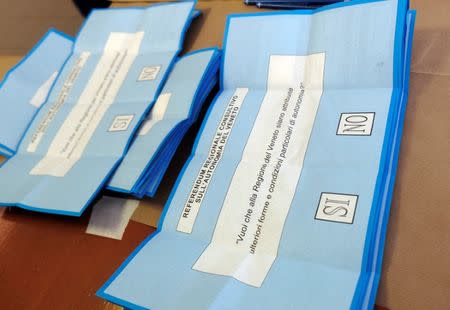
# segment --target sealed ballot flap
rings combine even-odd
[[[25,133],[16,155],[0,168],[0,205],[16,206],[37,211],[79,216],[104,186],[128,149],[137,130],[155,101],[178,54],[187,27],[192,17],[194,2],[186,2],[162,4],[139,8],[94,10],[85,23],[77,37],[72,52],[58,76],[45,104],[41,108]]]
[[[392,193],[402,122],[407,100],[408,78],[414,14],[408,10],[408,0],[390,1],[350,1],[314,10],[235,15],[228,18],[221,76],[221,90],[208,112],[188,161],[166,206],[158,233],[145,241],[98,292],[101,297],[132,309],[340,309],[373,309],[379,277],[390,199]]]

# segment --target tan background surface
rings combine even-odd
[[[39,0],[35,2],[32,0],[16,0],[12,1],[4,0],[0,0],[0,55],[24,55],[45,33],[50,26],[71,35],[75,35],[84,18],[73,1],[67,0]]]
[[[392,309],[448,309],[450,304],[450,208],[448,204],[450,195],[450,0],[411,0],[411,7],[418,10],[413,51],[410,97],[407,110],[397,178],[387,238],[383,270],[377,304]],[[63,308],[88,309],[109,308],[108,304],[93,295],[98,288],[132,250],[152,229],[135,221],[155,225],[175,179],[190,150],[195,134],[195,128],[183,142],[163,182],[163,186],[156,199],[146,199],[135,213],[122,241],[110,240],[84,234],[88,213],[80,219],[68,219],[63,217],[38,214],[19,210],[0,210],[0,304],[6,304],[6,309],[39,309],[58,306]],[[246,7],[239,0],[227,1],[200,1],[197,7],[204,12],[193,24],[187,35],[185,50],[197,49],[215,45],[221,45],[226,14],[247,11],[255,11],[254,7]],[[0,74],[15,63],[24,53],[18,52],[6,57],[0,57]],[[114,3],[114,6],[129,6],[129,3]]]

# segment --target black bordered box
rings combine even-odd
[[[317,220],[341,223],[348,224],[353,224],[355,216],[359,196],[354,194],[335,193],[329,192],[322,192],[319,201],[315,216],[316,221]]]
[[[156,79],[161,69],[161,65],[154,65],[156,66],[151,66],[143,67],[138,77],[137,81],[152,81]]]
[[[343,136],[371,136],[375,119],[375,112],[343,112],[340,116],[336,132],[336,135]]]
[[[133,114],[130,114],[126,115],[117,115],[114,119],[109,128],[108,131],[109,132],[126,131],[134,118],[135,115]]]

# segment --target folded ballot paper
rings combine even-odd
[[[146,194],[153,197],[173,155],[186,132],[196,119],[206,98],[217,83],[217,74],[220,62],[220,52],[214,48],[210,48],[185,55],[176,62],[158,98],[149,115],[141,127],[127,154],[114,174],[107,188],[112,190],[132,194],[138,197],[142,197]]]
[[[0,108],[4,117],[0,123],[0,155],[8,157],[15,153],[20,140],[32,119],[46,99],[49,92],[61,68],[71,52],[73,40],[66,35],[55,30],[50,30],[45,35],[22,61],[9,71],[0,85]]]
[[[75,41],[72,53],[58,77],[46,103],[42,107],[24,136],[16,155],[5,163],[0,170],[0,205],[12,205],[38,211],[78,216],[93,199],[122,159],[135,132],[154,102],[170,69],[180,49],[184,34],[192,19],[194,1],[181,2],[157,5],[145,8],[134,8],[95,10],[87,20]]]
[[[415,16],[404,0],[392,1],[353,1],[310,11],[277,12],[232,16],[228,19],[220,94],[210,110],[189,160],[164,211],[164,219],[156,236],[151,236],[140,246],[99,291],[98,295],[114,303],[135,309],[372,309],[379,279],[383,248],[407,96],[411,41]]]

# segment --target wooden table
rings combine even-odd
[[[17,209],[0,209],[0,305],[1,310],[34,309],[116,309],[120,308],[96,296],[94,294],[126,258],[154,229],[146,225],[131,221],[121,241],[85,234],[90,212],[86,212],[81,218],[73,218],[43,214]]]

